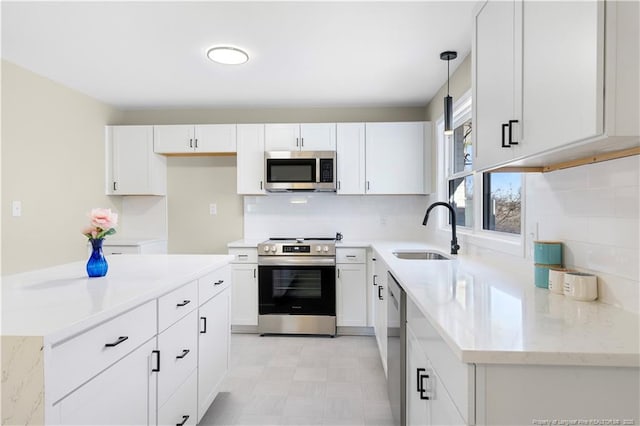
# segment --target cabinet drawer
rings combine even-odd
[[[156,308],[155,301],[150,301],[62,343],[53,345],[51,353],[51,393],[53,401],[57,400],[120,359],[154,336],[156,332]]]
[[[195,370],[197,365],[198,316],[196,309],[163,332],[158,337],[158,348],[160,352],[160,370],[158,373],[158,405],[161,406],[187,378],[191,372]]]
[[[228,251],[229,254],[234,256],[233,263],[257,263],[258,259],[257,258],[257,248],[230,248]]]
[[[449,346],[412,301],[408,299],[407,306],[407,322],[418,340],[420,346],[425,353],[447,392],[453,401],[466,422],[473,424],[475,420],[475,378],[475,365],[461,362]]]
[[[199,304],[201,305],[227,287],[231,284],[231,265],[226,266],[208,274],[198,280],[199,292]]]
[[[336,251],[336,263],[366,263],[366,249],[362,248],[337,248]]]
[[[158,299],[158,332],[162,332],[178,320],[196,308],[198,304],[198,295],[197,280],[192,282],[173,291],[163,296]]]
[[[122,246],[112,245],[114,246],[108,245],[110,246],[103,246],[103,253],[106,255],[132,254],[138,254],[142,252],[140,246]]]
[[[186,381],[180,386],[167,402],[160,406],[158,413],[158,425],[162,425],[173,426],[179,424],[183,424],[184,426],[197,425],[197,372],[193,371]]]

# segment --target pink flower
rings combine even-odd
[[[116,226],[118,217],[117,213],[113,213],[110,209],[97,208],[92,210],[90,215],[92,226],[99,228],[103,230],[108,230]]]

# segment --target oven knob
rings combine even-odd
[[[277,247],[275,245],[271,247],[271,250],[274,254],[277,250]]]
[[[269,252],[269,248],[270,250],[269,246],[264,246],[264,248],[263,248],[265,252]]]
[[[317,252],[321,252],[322,248],[322,247],[318,245],[317,247],[316,245],[316,250]]]
[[[324,246],[323,249],[324,252],[328,252],[328,246]]]

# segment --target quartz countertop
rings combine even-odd
[[[85,269],[86,261],[76,262],[19,274],[2,277],[2,335],[25,336],[43,336],[46,344],[64,339],[155,298],[219,268],[231,262],[233,255],[149,255],[108,256],[109,269],[106,277],[88,278]]]
[[[533,285],[533,265],[519,264],[510,257],[502,259],[465,255],[451,256],[454,260],[402,260],[393,255],[394,250],[428,249],[450,256],[441,248],[413,242],[373,242],[372,246],[407,293],[407,297],[412,300],[463,362],[483,364],[526,364],[640,367],[640,320],[638,314],[598,302],[580,302]]]

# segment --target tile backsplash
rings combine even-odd
[[[640,155],[541,174],[534,173],[526,175],[526,230],[535,229],[536,224],[539,240],[559,240],[564,242],[564,263],[568,267],[597,274],[599,281],[599,297],[602,302],[613,304],[636,312],[640,311]]]
[[[336,232],[341,232],[346,240],[370,240],[375,239],[414,240],[424,240],[425,230],[421,224],[424,213],[428,205],[428,196],[338,196],[334,194],[314,193],[316,194],[275,194],[257,197],[244,197],[244,237],[250,239],[265,239],[271,237],[302,237],[306,236],[323,237],[335,236]]]

